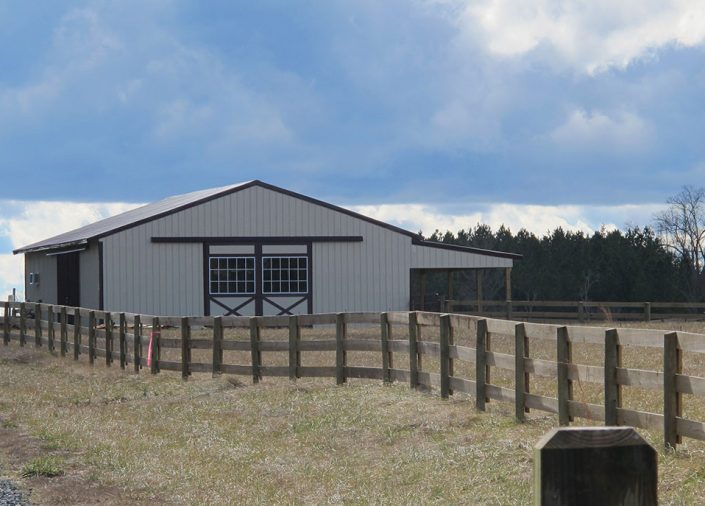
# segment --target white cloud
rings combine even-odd
[[[501,56],[519,56],[541,48],[549,48],[567,64],[582,71],[593,73],[612,67],[623,68],[635,60],[649,57],[658,49],[666,45],[695,46],[705,41],[705,3],[700,0],[594,0],[590,1],[534,0],[482,0],[471,2],[459,2],[461,13],[456,19],[464,37],[476,40],[478,36],[489,52]]]
[[[601,112],[595,112],[589,113],[578,108],[570,114],[566,122],[550,133],[549,137],[561,147],[589,150],[627,152],[642,151],[650,146],[653,135],[653,129],[650,125],[637,115],[625,112],[616,113],[610,116]]]

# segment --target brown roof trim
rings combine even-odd
[[[465,246],[435,242],[432,241],[416,239],[411,242],[416,245],[424,246],[433,248],[457,251],[469,253],[473,253],[490,256],[519,260],[523,258],[522,254],[510,253]]]

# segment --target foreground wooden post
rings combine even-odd
[[[89,311],[88,330],[88,342],[89,364],[93,366],[96,355],[96,320],[94,311]]]
[[[181,320],[181,365],[182,379],[186,380],[191,374],[190,368],[191,356],[191,341],[190,323],[188,317],[182,317]]]
[[[339,312],[336,316],[336,384],[340,385],[347,381],[345,370],[347,361],[345,347],[346,331],[345,314]]]
[[[134,315],[133,348],[134,372],[138,374],[141,367],[141,320],[140,315]]]
[[[126,343],[127,326],[125,313],[119,313],[119,328],[118,332],[119,348],[119,356],[120,368],[124,370],[127,364],[127,341]]]
[[[569,339],[568,331],[567,327],[559,327],[557,330],[557,376],[558,382],[557,387],[559,424],[562,426],[568,426],[571,420],[569,403],[573,396],[573,388],[572,381],[569,377],[569,365],[572,361],[572,345]]]
[[[677,432],[677,418],[682,416],[682,394],[677,391],[677,375],[682,373],[682,352],[679,347],[678,340],[678,335],[675,331],[664,335],[664,442],[666,447],[675,448],[678,443],[681,443],[681,438]]]
[[[257,384],[262,379],[261,368],[260,332],[259,321],[257,317],[252,317],[250,320],[250,337],[251,351],[252,373],[253,383]]]
[[[409,314],[409,360],[410,365],[409,369],[410,386],[413,390],[418,387],[418,348],[417,344],[418,334],[418,312],[413,312]]]
[[[579,505],[621,506],[626,505],[657,506],[657,452],[631,427],[603,427],[569,428],[565,427],[552,430],[543,437],[534,448],[534,488],[535,504],[543,506]]]
[[[110,312],[105,312],[104,315],[105,339],[105,360],[106,366],[111,366],[113,359],[113,324],[111,314]]]
[[[79,308],[74,308],[74,318],[73,323],[74,327],[73,338],[73,356],[74,360],[79,360],[81,341],[81,314]]]
[[[299,349],[300,329],[297,315],[291,315],[288,322],[289,324],[289,379],[293,381],[300,377],[299,370],[301,366],[301,355]]]
[[[440,389],[442,398],[447,399],[450,394],[449,351],[450,331],[450,315],[446,314],[440,315]]]
[[[222,350],[223,332],[222,316],[218,316],[213,319],[213,332],[212,355],[212,376],[215,377],[222,373],[223,349]],[[249,321],[252,325],[252,320]],[[254,363],[253,365],[253,371],[254,369]]]
[[[649,302],[645,302],[644,305],[644,318],[646,322],[650,322],[651,320],[651,303]]]
[[[476,354],[476,409],[485,411],[486,396],[487,368],[486,351],[487,329],[487,322],[484,318],[477,321]]]
[[[54,315],[53,306],[49,305],[47,308],[47,322],[48,326],[47,331],[47,346],[49,352],[55,352],[55,334],[54,321],[55,317]]]
[[[5,301],[4,305],[3,328],[3,341],[4,345],[8,345],[10,341],[10,317],[11,319],[10,312],[10,303]]]
[[[380,315],[380,330],[382,353],[382,358],[383,380],[386,383],[391,383],[392,381],[390,369],[392,366],[392,354],[390,350],[389,343],[391,328],[389,321],[388,313],[382,312]]]
[[[622,363],[622,358],[621,347],[619,344],[618,333],[616,329],[608,329],[605,334],[605,356],[604,377],[605,399],[605,425],[610,426],[614,426],[618,425],[618,410],[621,406],[622,402],[622,389],[617,380],[617,368],[621,367]]]
[[[20,336],[19,338],[21,347],[24,347],[26,342],[26,316],[27,312],[25,303],[24,302],[20,304]]]
[[[160,368],[159,364],[160,358],[161,344],[160,333],[161,329],[159,317],[153,317],[152,330],[150,339],[151,351],[150,374],[156,374],[160,372]],[[222,363],[222,326],[221,328],[221,365]]]
[[[66,355],[68,346],[68,328],[67,330],[68,318],[66,306],[62,306],[60,310],[60,353],[63,358]]]
[[[526,348],[527,342],[524,323],[515,325],[515,413],[516,419],[520,422],[525,421],[525,402],[528,383],[528,375],[525,368]]]
[[[35,347],[41,347],[42,343],[41,340],[42,336],[41,321],[41,305],[38,303],[34,305],[34,312],[35,316],[34,320],[35,334]]]

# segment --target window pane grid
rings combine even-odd
[[[308,293],[308,258],[304,256],[296,257],[263,257],[262,262],[263,286],[263,293],[268,294],[297,294]]]
[[[210,293],[219,295],[228,294],[255,294],[254,277],[254,257],[210,257],[209,262],[209,271]]]

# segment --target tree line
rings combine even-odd
[[[523,258],[515,262],[512,274],[513,298],[517,300],[646,301],[705,301],[705,190],[685,186],[680,193],[669,199],[665,210],[654,217],[654,227],[630,227],[623,231],[602,229],[590,234],[579,231],[568,231],[558,228],[540,237],[523,229],[514,234],[504,225],[497,230],[482,224],[455,233],[435,231],[427,239],[439,242],[521,254]],[[500,299],[504,297],[502,272],[489,270],[485,275],[484,299]],[[475,296],[471,272],[458,273],[457,289],[454,298],[471,298]],[[427,293],[447,295],[447,284],[440,273],[429,278]]]

